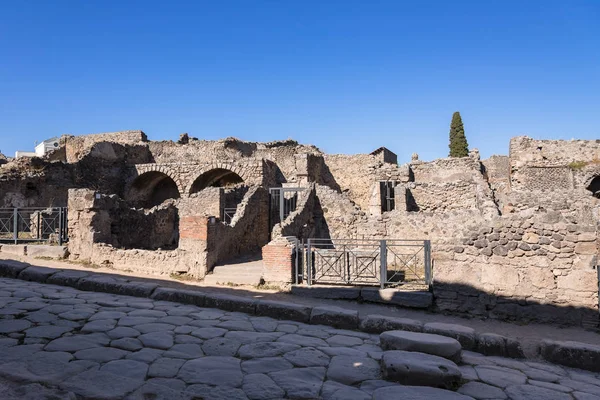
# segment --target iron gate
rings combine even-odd
[[[0,242],[12,242],[16,244],[20,242],[54,242],[61,244],[68,240],[67,221],[67,207],[51,207],[49,208],[0,208]]]
[[[430,286],[432,281],[431,254],[431,248],[430,241],[391,240],[327,239],[308,239],[306,243],[297,243],[295,270],[296,284],[304,282],[308,285],[315,284],[378,285],[382,288],[391,286],[410,285],[423,285]]]
[[[290,214],[296,210],[299,192],[303,191],[305,188],[269,188],[270,200],[270,228],[271,228],[285,219]]]

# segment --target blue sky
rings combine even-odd
[[[34,141],[65,133],[80,134],[142,128],[152,140],[175,139],[184,131],[204,140],[233,136],[254,142],[290,138],[313,144],[330,153],[366,153],[383,145],[398,153],[400,162],[408,161],[414,151],[427,160],[447,156],[449,125],[453,111],[461,111],[470,147],[478,147],[483,156],[507,154],[509,137],[520,135],[557,139],[600,139],[600,0],[541,1],[308,1],[132,1],[0,0],[0,151],[11,156],[15,150],[33,149]]]

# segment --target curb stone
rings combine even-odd
[[[452,324],[423,324],[417,320],[389,317],[376,314],[358,317],[358,311],[339,308],[344,311],[331,319],[321,316],[320,310],[311,318],[312,311],[333,307],[309,306],[288,302],[250,299],[246,297],[164,287],[151,283],[126,279],[113,278],[83,271],[33,266],[29,264],[12,260],[0,260],[0,277],[27,280],[34,280],[38,282],[72,287],[81,290],[149,298],[223,309],[227,311],[239,311],[257,315],[306,323],[316,323],[328,325],[347,323],[352,325],[350,329],[357,329],[371,333],[379,333],[391,330],[398,330],[418,332],[434,329],[436,334],[455,338],[457,334],[453,329],[435,329],[442,325],[447,325],[460,328],[465,333],[472,328]],[[543,340],[540,347],[540,356],[552,363],[600,372],[600,346],[577,342],[556,342],[549,340]],[[513,358],[526,358],[519,341],[499,335],[474,332],[473,340],[475,344],[481,342],[485,344],[474,347],[485,355],[496,355],[503,352],[503,356]],[[500,347],[504,341],[504,350]]]

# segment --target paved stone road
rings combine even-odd
[[[287,399],[390,400],[399,398],[422,399],[600,399],[600,377],[596,374],[543,363],[519,361],[464,352],[461,368],[464,384],[455,392],[425,387],[403,386],[382,380],[380,364],[382,353],[377,335],[273,319],[148,299],[80,291],[70,288],[0,278],[0,390],[5,399],[74,399],[78,398],[119,399],[229,399]]]

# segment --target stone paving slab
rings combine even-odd
[[[424,383],[416,372],[432,373],[434,367],[452,368],[448,361],[431,364],[429,356],[412,353],[396,358],[396,365],[410,365],[414,374],[406,373],[401,384],[386,380],[380,371],[391,363],[385,355],[379,335],[290,320],[278,319],[233,311],[226,311],[160,300],[105,293],[92,293],[65,287],[0,277],[0,292],[7,301],[0,305],[0,311],[15,309],[19,312],[0,312],[0,386],[3,378],[25,385],[43,383],[49,391],[87,398],[112,399],[189,399],[199,396],[209,399],[394,399],[482,399],[486,398],[537,399],[590,399],[600,395],[600,376],[596,373],[535,361],[493,357],[465,351],[458,368],[462,377],[457,387],[445,384],[454,391],[412,385]],[[91,325],[98,329],[88,332],[82,328]],[[436,336],[450,342],[454,339]]]

